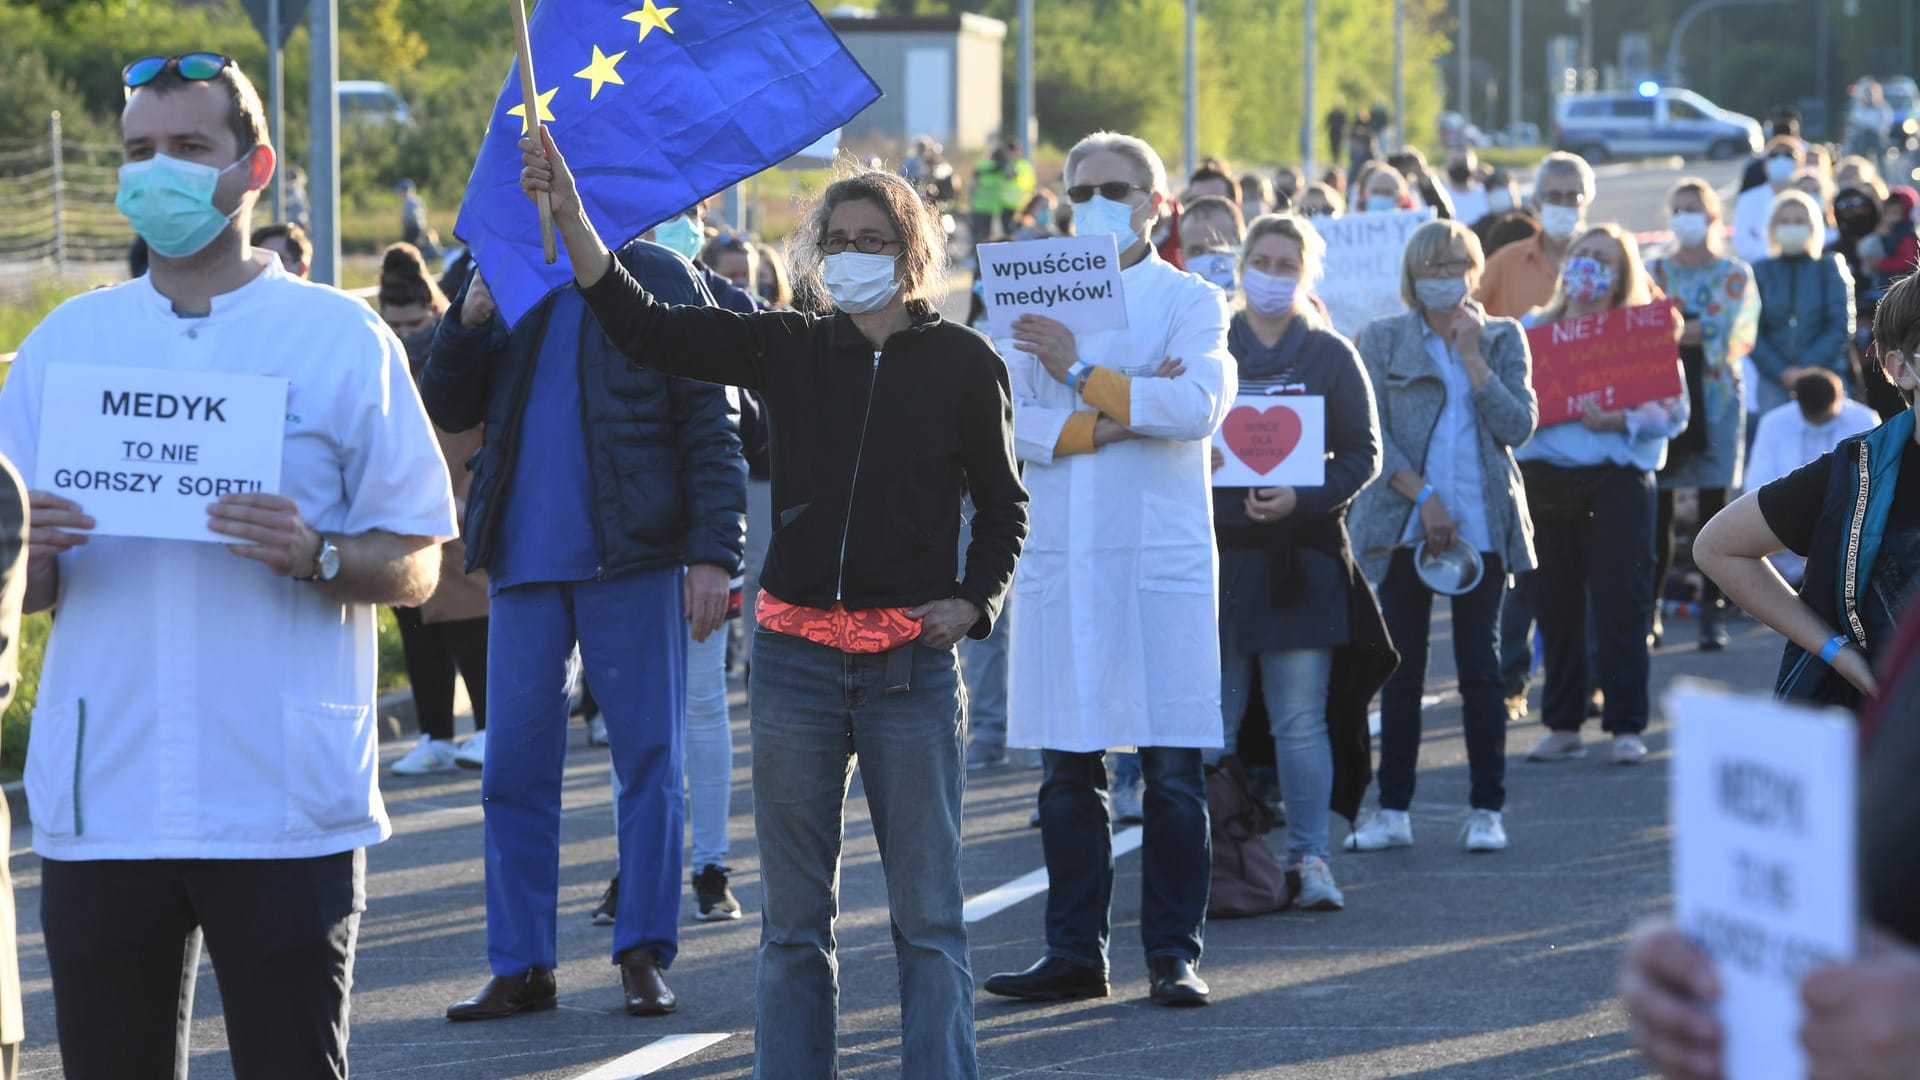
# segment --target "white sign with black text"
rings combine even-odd
[[[1013,337],[1012,323],[1022,314],[1040,314],[1060,322],[1077,334],[1124,329],[1128,321],[1121,281],[1117,247],[1113,236],[1104,235],[984,244],[978,247],[979,274],[992,337],[999,341]]]
[[[207,506],[227,493],[279,492],[289,381],[277,377],[54,363],[45,369],[35,486],[76,502],[97,523],[94,532],[104,535],[230,543],[207,527]]]
[[[1319,487],[1325,484],[1326,435],[1325,430],[1325,398],[1317,395],[1277,394],[1243,387],[1212,443],[1223,454],[1224,465],[1212,474],[1214,487]]]
[[[1806,1075],[1806,1060],[1796,1037],[1803,1019],[1798,988],[1810,968],[1854,957],[1859,916],[1856,871],[1857,736],[1853,720],[1840,710],[1815,710],[1684,681],[1666,695],[1667,715],[1674,720],[1671,782],[1676,925],[1713,959],[1723,992],[1718,1009],[1725,1032],[1724,1065],[1727,1080],[1778,1080]]]
[[[1431,208],[1385,213],[1355,213],[1335,218],[1315,218],[1313,224],[1326,243],[1322,275],[1314,290],[1325,305],[1336,329],[1344,336],[1354,339],[1372,320],[1406,310],[1400,289],[1404,251],[1412,232],[1435,217]]]

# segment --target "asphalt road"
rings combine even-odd
[[[1673,185],[1684,177],[1700,177],[1712,184],[1723,196],[1725,219],[1731,220],[1733,204],[1745,159],[1726,162],[1697,161],[1685,162],[1676,158],[1605,165],[1596,168],[1597,182],[1596,199],[1588,211],[1587,220],[1592,223],[1615,222],[1634,234],[1667,228],[1667,199]]]
[[[1216,993],[1212,1008],[1171,1012],[1148,1003],[1138,936],[1139,854],[1119,858],[1112,957],[1114,998],[1042,1008],[979,997],[978,1030],[983,1075],[991,1080],[1030,1076],[1164,1078],[1641,1076],[1610,988],[1627,928],[1668,903],[1665,723],[1654,724],[1649,763],[1628,769],[1594,759],[1555,765],[1524,764],[1519,756],[1540,731],[1536,721],[1509,732],[1509,852],[1469,856],[1457,847],[1468,785],[1444,619],[1439,619],[1425,744],[1412,850],[1334,858],[1349,909],[1334,914],[1282,914],[1209,925],[1203,971]],[[607,758],[576,733],[567,775],[562,857],[560,1009],[489,1024],[452,1026],[441,1015],[485,979],[480,810],[474,775],[382,780],[397,835],[369,853],[369,908],[362,925],[353,1005],[352,1070],[360,1078],[612,1080],[632,1076],[744,1078],[750,1074],[760,869],[752,833],[746,720],[736,692],[732,866],[746,920],[697,924],[685,898],[681,955],[670,976],[683,1004],[674,1017],[641,1020],[623,1015],[606,931],[588,919],[615,864]],[[880,867],[862,797],[849,800],[840,928],[843,1071],[852,1078],[900,1077],[897,987]],[[1042,867],[1039,835],[1027,825],[1039,773],[1019,768],[974,775],[967,798],[964,875],[973,897]],[[23,1076],[60,1076],[46,958],[38,917],[40,871],[23,830],[12,836],[28,1035]],[[1676,644],[1655,657],[1655,686],[1687,673],[1755,689],[1768,684],[1779,649],[1773,634],[1741,621],[1735,647],[1715,656]],[[1034,896],[971,925],[975,978],[1029,964],[1042,950],[1042,899]],[[193,1077],[228,1078],[218,987],[205,964],[195,1005]],[[1690,641],[1691,623],[1670,622],[1671,641]]]

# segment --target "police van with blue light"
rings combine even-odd
[[[1725,110],[1692,91],[1645,81],[1632,90],[1562,95],[1556,103],[1555,146],[1594,161],[1669,156],[1723,160],[1758,154],[1764,142],[1761,126],[1754,118]]]

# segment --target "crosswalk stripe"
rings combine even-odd
[[[730,1033],[702,1033],[666,1036],[576,1078],[576,1080],[632,1080],[668,1066],[731,1037]]]

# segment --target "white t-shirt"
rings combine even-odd
[[[60,556],[57,613],[41,676],[25,775],[38,853],[51,859],[302,858],[337,853],[379,841],[391,833],[376,779],[374,606],[337,604],[315,585],[284,579],[219,544],[97,536]],[[368,306],[336,290],[292,278],[270,254],[260,253],[261,275],[235,291],[213,298],[208,317],[181,318],[145,278],[73,298],[56,309],[25,340],[0,393],[0,448],[33,486],[39,432],[57,419],[40,415],[44,371],[60,363],[282,376],[290,381],[280,486],[316,530],[349,536],[373,530],[445,540],[456,533],[449,479],[398,340]]]

